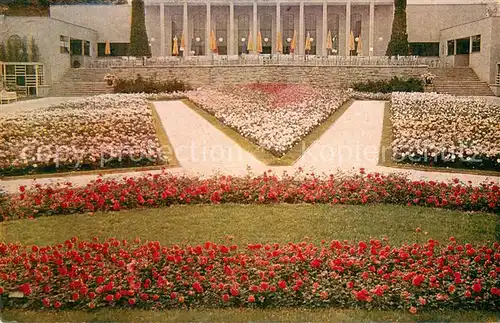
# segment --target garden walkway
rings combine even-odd
[[[168,170],[180,174],[196,174],[208,176],[216,172],[234,175],[244,175],[250,168],[255,174],[270,169],[279,174],[286,170],[289,174],[300,168],[308,172],[323,173],[333,173],[339,170],[347,172],[358,171],[362,166],[368,172],[395,173],[407,173],[409,177],[415,180],[426,180],[447,181],[457,178],[465,182],[470,181],[477,184],[486,180],[500,182],[500,177],[491,177],[454,173],[430,172],[382,167],[377,165],[383,124],[384,101],[357,101],[314,143],[310,146],[292,167],[272,167],[266,166],[245,150],[180,101],[155,102],[158,113],[182,167]],[[20,185],[28,185],[34,181],[26,179],[0,181],[0,185],[9,191],[17,190]],[[70,181],[75,185],[84,185],[97,176],[93,175],[78,175],[57,179],[64,182]],[[132,176],[137,173],[111,174],[104,177],[123,176]],[[36,180],[39,183],[47,183],[56,179],[45,178]],[[148,173],[155,173],[160,171],[148,171]]]
[[[78,97],[47,97],[45,98],[33,99],[20,101],[8,104],[4,104],[0,105],[0,113],[7,113],[28,111],[30,110],[47,107],[53,105],[60,104],[60,103],[72,100],[79,99]]]

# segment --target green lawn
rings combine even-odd
[[[408,312],[396,311],[324,309],[311,310],[293,309],[263,310],[247,310],[231,309],[214,311],[202,310],[186,310],[154,311],[132,310],[102,310],[91,312],[77,311],[45,312],[14,310],[7,310],[0,316],[7,320],[14,320],[21,322],[103,322],[284,322],[362,322],[385,321],[399,322],[426,321],[494,322],[500,319],[499,313],[489,312],[445,311],[441,312],[436,311],[421,313],[414,315]]]
[[[388,237],[395,245],[404,242],[422,242],[430,238],[444,240],[453,235],[459,240],[478,243],[495,240],[498,216],[485,213],[468,213],[438,209],[389,205],[347,206],[309,205],[225,205],[207,205],[177,206],[159,209],[145,209],[105,213],[44,217],[33,220],[22,220],[0,223],[0,240],[7,242],[21,242],[25,244],[49,244],[60,243],[75,235],[82,239],[112,237],[132,239],[136,237],[146,240],[157,240],[164,244],[202,243],[208,240],[221,242],[231,236],[234,243],[241,245],[251,242],[278,242],[299,241],[308,237],[312,241],[339,239],[353,240]],[[232,322],[237,321],[294,321],[335,322],[435,320],[443,321],[498,321],[498,314],[488,312],[430,311],[413,315],[405,311],[373,311],[348,309],[328,309],[220,310],[192,310],[188,311],[172,310],[160,312],[151,311],[102,309],[97,311],[78,311],[44,312],[5,309],[0,318],[22,322],[83,322],[117,322],[216,321]],[[418,226],[423,230],[418,234],[414,231]]]
[[[300,241],[308,236],[313,241],[339,239],[358,240],[363,239],[388,237],[392,243],[423,241],[429,238],[446,240],[451,236],[470,242],[478,242],[495,239],[496,215],[484,213],[467,213],[448,210],[392,205],[342,206],[316,205],[225,205],[204,205],[176,206],[158,209],[143,209],[104,213],[42,217],[34,220],[9,221],[0,224],[3,236],[0,240],[11,242],[19,241],[25,244],[49,244],[60,243],[75,235],[82,239],[87,239],[97,236],[104,238],[111,237],[132,239],[136,237],[149,240],[157,240],[164,244],[185,243],[202,243],[206,241],[221,241],[228,236],[234,237],[234,243],[241,244],[263,242],[279,242]],[[423,229],[421,234],[414,233],[416,227]]]

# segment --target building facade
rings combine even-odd
[[[394,9],[394,0],[144,0],[147,32],[153,56],[170,56],[175,54],[174,45],[181,56],[200,56],[213,55],[210,45],[211,33],[215,36],[217,55],[236,55],[247,52],[250,38],[255,48],[258,37],[262,43],[262,54],[290,54],[293,49],[292,43],[295,35],[296,44],[294,54],[301,55],[307,54],[320,56],[337,55],[384,56],[390,39]],[[407,13],[407,26],[410,50],[413,55],[435,57],[454,66],[471,66],[482,80],[492,84],[496,82],[500,57],[500,37],[496,36],[500,30],[500,7],[494,0],[487,1],[475,0],[408,0]],[[54,60],[68,68],[78,57],[71,57],[73,51],[59,53],[70,57],[47,58],[55,48],[60,51],[61,44],[72,39],[80,39],[90,42],[88,53],[93,58],[108,56],[127,56],[130,31],[131,5],[59,5],[50,7],[49,28],[37,30],[36,23],[33,27],[12,31],[21,34],[39,34],[46,50],[41,49],[42,60]],[[6,25],[12,25],[18,17],[6,17]],[[105,55],[105,45],[110,42],[111,55]],[[54,81],[61,72],[52,72]],[[68,24],[68,28],[58,26],[64,23]],[[311,48],[306,48],[306,38]],[[352,49],[352,37],[356,41]],[[281,39],[282,49],[278,44]]]

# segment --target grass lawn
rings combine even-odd
[[[197,310],[183,311],[179,310],[159,311],[129,310],[107,310],[92,311],[77,311],[45,312],[14,310],[7,310],[0,316],[8,321],[13,320],[21,322],[134,322],[254,322],[352,322],[395,321],[399,322],[426,321],[494,322],[500,319],[499,313],[487,312],[446,311],[440,312],[436,311],[421,313],[414,315],[408,312],[396,311],[325,309],[306,310],[300,309],[252,310],[247,309],[243,310],[236,309],[222,310]]]
[[[89,239],[95,236],[102,238],[114,237],[132,239],[136,237],[147,240],[157,240],[164,244],[201,243],[208,241],[221,242],[229,236],[238,244],[273,242],[286,243],[291,241],[298,242],[307,237],[314,242],[336,239],[359,240],[363,239],[388,237],[392,243],[397,244],[404,242],[421,242],[431,238],[445,241],[451,236],[470,242],[480,242],[495,239],[496,215],[484,213],[466,213],[448,210],[392,205],[346,206],[312,205],[204,205],[174,206],[170,208],[129,210],[118,212],[42,217],[34,220],[8,221],[0,224],[2,234],[0,241],[13,242],[19,241],[25,244],[52,244],[62,242],[75,235],[82,239]],[[415,234],[416,227],[422,228],[422,233]]]
[[[355,240],[388,237],[393,244],[405,242],[422,242],[430,238],[444,241],[450,236],[454,236],[460,241],[475,243],[495,240],[498,216],[485,213],[468,213],[439,209],[390,205],[346,206],[310,205],[225,205],[205,205],[177,206],[159,209],[145,209],[105,213],[44,217],[33,220],[20,220],[0,223],[0,241],[42,245],[60,243],[75,235],[81,239],[114,237],[132,239],[136,237],[146,240],[157,240],[164,244],[202,243],[208,240],[219,242],[231,237],[234,243],[241,245],[251,242],[279,242],[300,241],[307,237],[312,241],[339,239]],[[309,309],[240,310],[235,309],[179,311],[173,310],[159,312],[151,311],[103,309],[96,311],[39,312],[7,309],[1,314],[4,319],[24,322],[85,321],[98,322],[219,321],[312,321],[331,322],[388,321],[436,320],[443,321],[498,321],[498,313],[489,312],[431,311],[413,315],[406,311],[350,310],[333,309]],[[414,232],[417,227],[422,229],[421,233]]]
[[[310,133],[299,142],[294,145],[286,154],[281,157],[277,157],[268,151],[254,143],[249,139],[240,135],[237,131],[230,127],[225,125],[213,115],[199,107],[188,99],[184,99],[183,102],[194,111],[210,123],[217,129],[230,138],[242,148],[250,153],[266,165],[273,166],[288,166],[293,165],[300,156],[305,152],[308,147],[321,137],[323,133],[331,127],[343,114],[355,100],[349,100],[317,127],[313,129]]]

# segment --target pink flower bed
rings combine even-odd
[[[205,178],[178,176],[167,173],[118,179],[106,179],[100,178],[83,187],[72,187],[71,183],[52,185],[34,185],[30,187],[21,187],[19,193],[7,195],[4,201],[0,203],[0,215],[4,220],[51,215],[128,209],[148,207],[159,207],[178,204],[240,203],[244,204],[285,203],[361,204],[374,203],[383,203],[426,206],[467,210],[500,212],[500,187],[493,182],[485,183],[478,186],[461,183],[457,180],[449,183],[429,181],[412,181],[401,175],[383,175],[376,173],[365,174],[363,169],[358,175],[333,174],[328,176],[305,175],[299,174],[278,176],[270,172],[261,175],[240,177],[220,176]]]
[[[224,124],[234,129],[243,136],[277,156],[282,156],[347,102],[351,96],[349,92],[326,88],[317,88],[302,84],[262,83],[254,83],[252,84],[228,86],[185,92],[186,97],[199,106],[212,114]]]
[[[428,239],[427,243],[395,246],[384,240],[361,241],[356,243],[345,241],[324,241],[318,245],[307,242],[280,244],[251,244],[245,247],[207,242],[202,245],[165,246],[155,241],[144,242],[113,239],[101,242],[96,238],[91,241],[80,241],[75,237],[62,244],[50,246],[28,246],[0,243],[0,292],[7,306],[35,309],[74,309],[108,307],[123,307],[161,309],[169,308],[282,307],[319,307],[328,306],[389,309],[402,308],[414,313],[421,310],[447,308],[500,310],[500,246],[498,242],[474,246],[458,242],[452,237],[447,244]]]

